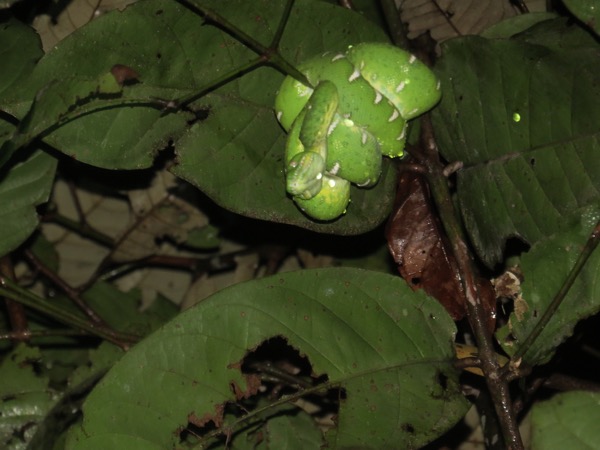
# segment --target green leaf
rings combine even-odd
[[[374,188],[367,190],[353,187],[351,194],[352,201],[345,216],[332,223],[317,223],[305,217],[286,194],[283,167],[283,158],[285,137],[273,115],[274,95],[283,79],[281,74],[268,68],[261,68],[246,75],[237,83],[232,83],[216,92],[223,95],[208,95],[203,101],[210,104],[210,111],[207,118],[194,124],[177,143],[177,154],[181,163],[173,168],[172,172],[197,186],[223,206],[235,212],[255,218],[298,225],[315,231],[350,235],[366,232],[381,224],[389,213],[395,190],[395,172],[386,159],[380,181]],[[381,30],[358,15],[331,5],[306,1],[297,2],[286,28],[280,48],[281,54],[293,65],[324,51],[345,49],[348,44],[369,40],[382,41],[387,39]],[[231,3],[227,8],[218,2],[201,2],[212,5],[230,20],[245,12],[238,20],[246,32],[266,43],[272,38],[272,33],[265,33],[264,23],[256,23],[255,5],[246,2],[242,8]],[[261,6],[260,17],[273,29],[279,23],[282,2],[270,10]]]
[[[20,84],[30,76],[37,62],[43,54],[39,38],[33,29],[14,19],[10,19],[0,25],[0,60],[2,64],[0,68],[0,106],[7,102],[6,97],[11,97]],[[16,129],[16,119],[0,115],[0,168],[12,155],[15,148],[5,148]]]
[[[37,375],[34,365],[39,363],[41,356],[38,349],[21,344],[5,357],[0,365],[0,425],[0,446],[7,450],[24,450],[36,431],[39,424],[55,402],[57,397],[56,393],[48,388],[48,379]]]
[[[596,0],[564,0],[564,5],[578,18],[593,30],[598,36],[600,29],[600,9]]]
[[[541,240],[522,256],[520,266],[525,279],[522,285],[522,298],[516,301],[515,312],[511,314],[508,324],[498,331],[499,340],[506,352],[512,355],[527,338],[554,298],[578,258],[582,248],[600,216],[600,209],[591,209],[585,214],[582,223],[572,229]],[[568,337],[572,335],[574,327],[579,321],[600,311],[600,252],[597,248],[589,259],[558,309],[537,339],[525,354],[522,360],[531,365],[545,364],[550,359],[560,344]]]
[[[279,450],[283,449],[290,450],[303,450],[311,448],[319,448],[322,442],[322,434],[316,425],[315,421],[307,414],[301,410],[294,415],[284,414],[275,417],[270,420],[267,425],[267,438],[266,449]]]
[[[134,5],[121,12],[109,13],[72,34],[39,62],[30,81],[24,82],[3,105],[4,109],[27,120],[5,154],[42,133],[47,142],[80,161],[109,169],[135,169],[149,167],[156,156],[170,141],[174,142],[177,162],[172,171],[205,192],[223,207],[247,216],[298,225],[321,232],[355,234],[367,231],[382,223],[391,208],[396,176],[388,162],[378,185],[370,190],[354,189],[346,217],[331,224],[316,223],[304,216],[285,193],[283,168],[284,134],[273,113],[273,100],[284,75],[273,68],[265,66],[238,77],[220,78],[258,58],[255,53],[218,28],[204,23],[202,18],[175,2],[149,0]],[[293,64],[326,50],[341,50],[351,43],[388,40],[383,31],[368,20],[348,10],[320,2],[306,0],[296,2],[280,46],[281,55]],[[265,45],[269,44],[281,19],[284,0],[260,4],[240,0],[225,2],[204,0],[201,4],[213,7],[231,23]],[[119,94],[101,95],[99,84],[114,64],[126,65],[139,73],[139,83],[124,87]],[[164,108],[168,101],[195,94],[205,94],[184,111],[165,113]]]
[[[464,167],[458,174],[458,197],[465,224],[478,254],[488,265],[493,266],[502,260],[503,249],[508,238],[517,237],[532,245],[539,240],[575,223],[586,206],[597,205],[600,201],[600,89],[600,48],[579,30],[568,32],[561,21],[564,40],[549,46],[533,43],[535,35],[530,33],[519,39],[490,41],[475,37],[457,39],[447,42],[437,72],[442,81],[443,100],[433,115],[441,152],[448,161],[463,161]],[[540,42],[548,41],[547,28],[556,29],[555,21],[547,21],[535,27]],[[576,48],[572,42],[575,38],[582,44]]]
[[[536,404],[532,410],[532,450],[587,449],[600,449],[600,428],[598,424],[600,420],[600,393],[579,391],[558,394],[550,400]]]
[[[25,241],[38,225],[39,219],[35,208],[48,200],[54,179],[57,163],[56,159],[41,151],[37,151],[25,161],[17,164],[0,180],[0,222],[2,226],[2,233],[0,237],[0,255],[4,255],[18,247],[21,243]]]
[[[186,246],[196,249],[200,249],[207,250],[217,248],[221,243],[219,236],[219,229],[210,224],[200,228],[194,228],[189,232],[185,241]]]
[[[4,255],[13,250],[23,243],[38,225],[39,221],[35,208],[48,200],[56,169],[56,160],[40,151],[32,154],[26,153],[23,158],[28,157],[9,169],[5,168],[0,175],[0,194],[2,233],[0,237],[0,255]],[[0,106],[6,102],[5,98],[11,96],[21,83],[31,75],[37,61],[43,54],[39,38],[33,29],[15,20],[9,20],[0,25],[0,98]],[[15,123],[0,113],[0,146],[11,138],[15,130]],[[0,161],[8,159],[11,153],[0,151]]]
[[[327,386],[343,387],[346,397],[341,401],[335,429],[324,437],[330,448],[361,446],[365,448],[416,448],[442,434],[466,412],[467,405],[460,392],[458,374],[452,366],[455,325],[437,301],[412,290],[398,277],[355,269],[337,268],[294,272],[237,285],[220,292],[179,316],[136,346],[119,361],[90,395],[85,403],[83,423],[70,434],[67,448],[92,450],[109,448],[148,449],[171,448],[179,443],[179,434],[186,426],[190,417],[219,421],[221,408],[228,402],[236,402],[236,393],[251,396],[254,391],[247,375],[242,374],[239,368],[246,354],[270,338],[281,337],[308,359],[314,374],[327,376]],[[227,428],[235,442],[240,430]]]
[[[161,325],[175,316],[178,311],[177,307],[159,294],[151,307],[142,313],[140,309],[141,301],[141,292],[134,290],[126,293],[121,291],[111,284],[103,282],[97,282],[83,294],[83,300],[93,309],[113,328],[123,331],[130,331],[145,334]]]
[[[535,13],[521,14],[504,20],[484,30],[479,36],[491,39],[508,38],[517,34],[541,22],[559,17],[558,14],[546,12],[537,12]]]
[[[71,372],[68,383],[61,383],[60,386],[67,386],[61,393],[61,397],[48,412],[35,430],[35,434],[29,443],[27,450],[46,450],[50,448],[48,443],[54,443],[53,449],[64,449],[64,440],[66,432],[77,418],[77,414],[86,394],[98,381],[123,353],[123,350],[114,345],[104,341],[95,349],[76,351],[73,347],[73,343],[63,345],[72,351],[70,353],[84,353],[84,358],[75,371]],[[45,350],[42,356],[43,360],[43,365],[50,369],[54,366],[64,364],[64,358],[53,358],[60,352],[61,346],[50,347],[49,351]],[[69,354],[65,351],[64,356]]]
[[[14,19],[9,20],[0,24],[0,59],[3,63],[0,66],[0,105],[3,101],[3,97],[29,76],[37,61],[41,58],[43,54],[38,36],[32,28]]]

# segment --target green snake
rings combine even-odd
[[[319,221],[335,220],[346,212],[350,199],[350,184],[366,188],[376,185],[381,174],[382,156],[403,157],[408,121],[426,112],[435,106],[441,97],[440,84],[433,72],[413,55],[391,44],[379,43],[362,43],[348,48],[345,53],[326,53],[303,62],[298,68],[312,85],[307,86],[288,75],[284,80],[275,99],[275,109],[278,120],[288,134],[285,151],[285,167],[286,189],[300,209],[308,216]]]

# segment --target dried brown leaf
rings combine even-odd
[[[136,217],[132,225],[123,235],[111,253],[110,261],[120,263],[139,260],[152,255],[159,254],[162,240],[167,237],[178,244],[186,241],[189,231],[207,226],[209,220],[196,206],[182,199],[170,194],[169,190],[175,183],[174,177],[170,174],[163,171],[156,176],[149,188],[129,191],[128,194],[132,208]]]
[[[408,25],[408,38],[413,39],[422,34],[427,33],[438,43],[454,37],[468,35],[477,35],[491,26],[519,14],[518,8],[509,0],[403,0],[399,4],[402,21]],[[546,10],[545,0],[526,0],[525,2],[530,12],[540,12]]]
[[[441,303],[453,319],[460,320],[466,313],[465,294],[461,284],[459,270],[431,201],[428,186],[421,176],[412,172],[405,172],[400,175],[394,212],[390,218],[386,231],[388,246],[402,276],[413,289],[422,289]],[[492,330],[495,325],[495,297],[493,288],[488,280],[480,277],[477,281],[477,289],[489,317],[488,325]]]
[[[440,302],[455,320],[461,319],[465,313],[464,295],[461,284],[456,263],[452,254],[448,251],[441,232],[441,228],[431,204],[427,185],[421,176],[411,172],[404,172],[399,178],[395,208],[387,227],[386,234],[390,251],[401,275],[415,290],[421,288]]]
[[[36,17],[33,22],[33,26],[40,36],[44,51],[47,52],[68,35],[95,19],[108,12],[115,9],[123,10],[126,6],[135,2],[137,0],[73,0],[66,2],[53,2],[48,13]]]

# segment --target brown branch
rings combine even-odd
[[[481,362],[479,358],[477,357],[467,357],[459,359],[458,359],[453,363],[454,367],[460,370],[465,370],[474,368],[478,368],[481,366]]]
[[[24,306],[8,298],[4,299],[12,330],[14,334],[12,338],[15,342],[23,342],[28,340],[28,322]],[[0,275],[9,278],[15,282],[16,279],[13,265],[9,255],[4,255],[0,260]]]
[[[512,404],[508,383],[502,376],[500,366],[495,355],[492,334],[488,327],[488,317],[477,288],[476,275],[473,259],[470,253],[461,225],[454,208],[446,179],[443,174],[444,168],[439,158],[430,117],[426,115],[421,119],[423,151],[418,157],[428,170],[428,179],[431,191],[458,265],[462,283],[466,298],[467,313],[468,319],[476,339],[481,365],[495,410],[498,417],[506,448],[513,450],[522,450],[523,446]]]
[[[28,261],[41,273],[50,281],[62,291],[63,291],[70,300],[74,303],[95,323],[106,327],[106,324],[102,318],[88,305],[81,299],[79,291],[71,286],[56,273],[48,267],[30,250],[25,250],[25,255]]]
[[[97,230],[87,223],[88,222],[83,223],[70,219],[60,214],[54,210],[48,210],[41,219],[45,222],[53,223],[76,233],[80,236],[92,240],[101,245],[108,247],[114,247],[114,239],[107,235]]]
[[[32,331],[30,330],[26,330],[22,332],[16,332],[0,333],[0,340],[12,340],[25,341],[34,338],[56,336],[91,336],[91,334],[82,330],[62,329],[58,330],[38,330]]]
[[[140,336],[119,332],[107,327],[89,321],[83,318],[79,315],[58,306],[17,285],[14,281],[0,275],[0,295],[13,300],[25,306],[48,316],[58,321],[109,341],[117,345],[125,350],[129,348],[131,344],[139,340]]]
[[[543,386],[550,389],[561,391],[566,391],[581,390],[593,392],[600,392],[600,383],[573,377],[565,374],[556,373],[551,375],[546,379],[544,381]]]
[[[407,49],[409,48],[409,42],[407,38],[407,30],[400,18],[400,12],[394,0],[380,0],[380,5],[384,15],[389,32],[395,45],[402,48]]]

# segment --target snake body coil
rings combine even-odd
[[[336,219],[345,212],[350,200],[350,183],[369,188],[377,183],[381,172],[382,156],[399,157],[404,155],[407,121],[431,109],[440,99],[440,85],[433,72],[413,55],[392,45],[383,43],[364,43],[349,47],[345,53],[335,54],[326,53],[303,63],[298,67],[312,85],[307,86],[289,76],[285,78],[276,97],[275,106],[277,118],[288,134],[285,157],[286,189],[301,210],[314,219],[325,221]]]

